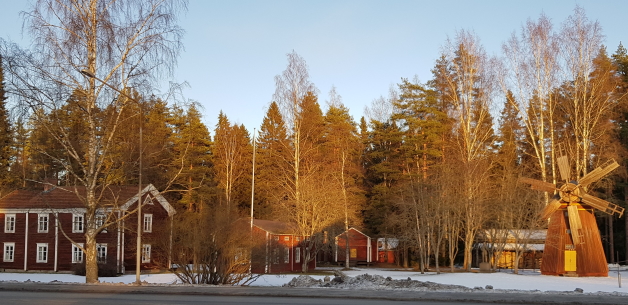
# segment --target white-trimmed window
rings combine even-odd
[[[289,236],[285,236],[284,239],[284,241],[289,241],[290,239],[290,237]]]
[[[47,213],[43,214],[38,214],[38,233],[48,233],[49,221],[49,214]]]
[[[83,233],[84,229],[84,215],[82,214],[73,214],[73,218],[72,225],[73,223],[72,229],[72,233]]]
[[[278,264],[279,262],[279,250],[280,249],[276,248],[275,249],[274,248],[272,252],[273,258],[273,264]]]
[[[151,245],[149,244],[143,244],[142,247],[142,254],[141,259],[142,263],[150,263],[151,261]]]
[[[290,250],[289,248],[285,248],[284,255],[284,263],[289,263],[290,259]]]
[[[14,261],[15,247],[15,243],[13,242],[5,242],[4,245],[4,252],[3,261],[6,262],[12,262]]]
[[[299,247],[295,248],[295,261],[296,263],[300,263],[301,257],[301,249],[302,248]]]
[[[151,214],[144,214],[143,220],[144,218],[143,225],[143,232],[147,232],[148,233],[152,232],[152,225],[153,215]]]
[[[4,232],[7,233],[15,233],[15,229],[16,215],[14,214],[5,214],[5,228]]]
[[[107,259],[107,244],[97,244],[97,261],[102,264],[106,263]]]
[[[105,225],[106,216],[102,214],[96,214],[95,219],[96,228],[99,228]],[[103,233],[107,233],[107,228],[102,228],[104,229],[101,231],[99,232]]]
[[[37,243],[36,250],[37,248],[37,252],[36,261],[38,263],[47,263],[48,257],[48,243]]]
[[[80,247],[78,246],[83,247],[83,246],[82,242],[79,246],[73,244],[72,247],[72,263],[82,263],[83,261],[83,252]]]
[[[103,226],[105,222],[105,215],[101,214],[96,214],[95,217],[95,223],[97,228],[99,228]]]

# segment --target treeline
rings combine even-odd
[[[589,20],[579,7],[557,29],[545,15],[527,22],[504,43],[501,57],[489,57],[475,33],[462,30],[446,41],[426,83],[404,78],[387,96],[374,100],[358,123],[333,87],[322,108],[319,91],[309,79],[306,61],[294,52],[289,54],[287,69],[275,77],[276,89],[259,130],[254,136],[242,125],[234,124],[221,112],[211,134],[196,105],[171,105],[157,98],[149,98],[131,90],[124,91],[140,103],[126,103],[124,113],[112,108],[99,108],[95,121],[105,124],[110,116],[120,115],[113,145],[108,148],[99,179],[107,184],[136,184],[139,178],[163,191],[178,210],[174,261],[211,265],[191,271],[187,282],[231,283],[242,279],[232,277],[238,264],[228,257],[245,258],[246,237],[234,242],[237,220],[250,216],[252,197],[254,218],[285,221],[294,225],[296,235],[312,236],[303,242],[303,269],[318,251],[327,251],[335,236],[353,225],[374,236],[398,238],[406,266],[414,260],[422,271],[429,266],[453,268],[458,259],[468,271],[471,266],[473,243],[479,232],[489,229],[539,229],[547,226],[538,216],[549,196],[516,183],[519,177],[530,177],[553,183],[561,183],[556,160],[560,153],[568,154],[575,180],[612,157],[624,166],[592,187],[597,196],[625,207],[628,196],[628,133],[626,99],[628,88],[628,53],[621,43],[611,56],[607,52],[599,23]],[[61,107],[10,121],[1,86],[0,125],[2,195],[17,187],[31,187],[51,177],[72,186],[82,168],[78,163],[70,175],[68,169],[93,139],[83,131],[90,129],[81,114],[87,104],[83,90],[77,88]],[[628,259],[615,257],[616,252],[626,253],[628,238],[626,221],[598,215],[609,261]],[[65,134],[50,134],[50,122],[54,121]],[[60,145],[59,136],[71,137],[73,146]],[[489,255],[499,256],[499,247],[490,249]]]

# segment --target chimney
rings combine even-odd
[[[58,180],[55,178],[45,178],[43,182],[44,191],[48,191],[54,189],[58,184]]]

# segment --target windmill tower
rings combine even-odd
[[[530,178],[519,178],[520,182],[530,184],[532,189],[544,191],[552,194],[556,193],[541,213],[543,219],[549,218],[549,223],[541,268],[541,273],[545,275],[602,276],[608,276],[608,267],[594,213],[595,209],[611,215],[617,214],[620,218],[623,214],[624,209],[612,203],[588,194],[586,189],[590,184],[599,180],[619,166],[616,161],[612,159],[584,176],[578,181],[569,181],[571,174],[567,155],[561,155],[557,160],[561,178],[566,181],[558,188],[554,184]]]

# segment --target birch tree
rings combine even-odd
[[[464,223],[464,268],[470,271],[472,255],[471,251],[477,230],[481,228],[485,218],[486,199],[489,193],[488,182],[490,165],[489,154],[494,141],[493,124],[490,112],[492,105],[492,98],[496,85],[495,78],[492,72],[493,60],[487,56],[479,40],[473,33],[464,30],[458,32],[454,40],[447,40],[443,50],[443,57],[446,63],[446,68],[439,77],[445,83],[439,85],[447,89],[441,95],[452,107],[449,116],[454,120],[453,129],[453,136],[456,153],[456,158],[460,163],[460,174],[463,178],[462,184],[458,186],[462,191],[463,197],[460,202]]]
[[[288,53],[288,66],[281,75],[275,76],[276,90],[273,97],[282,113],[288,134],[287,149],[289,157],[286,161],[287,165],[285,172],[286,182],[285,186],[286,198],[278,203],[277,208],[280,216],[296,225],[296,234],[307,237],[301,244],[303,248],[301,259],[303,271],[307,271],[308,265],[315,257],[316,244],[322,242],[323,237],[322,230],[334,221],[335,214],[331,204],[340,200],[334,193],[329,191],[332,187],[332,181],[330,177],[321,171],[321,157],[322,139],[324,123],[321,109],[318,103],[317,90],[310,81],[306,61],[295,52]]]
[[[573,134],[573,139],[570,143],[575,161],[576,174],[580,177],[584,176],[591,167],[592,149],[596,141],[607,129],[603,127],[617,101],[615,91],[619,87],[620,81],[616,76],[614,68],[604,50],[601,43],[603,38],[602,29],[598,22],[589,20],[583,8],[575,7],[573,15],[568,17],[561,30],[561,49],[564,60],[567,83],[563,86],[563,94],[567,97],[566,102],[561,105],[568,117]]]
[[[66,151],[68,158],[58,161],[72,178],[73,185],[85,187],[84,195],[76,189],[77,197],[82,198],[86,212],[85,250],[86,272],[86,283],[94,283],[98,281],[96,238],[101,228],[96,226],[96,211],[101,207],[99,197],[108,184],[104,163],[113,144],[113,139],[121,123],[120,118],[128,105],[135,102],[113,90],[93,77],[85,77],[81,72],[95,76],[121,91],[134,86],[137,90],[149,90],[156,80],[172,71],[182,47],[181,40],[184,31],[177,25],[178,12],[186,9],[186,1],[140,0],[102,1],[38,0],[24,14],[26,28],[34,39],[31,50],[22,50],[15,45],[5,44],[1,53],[7,54],[6,75],[9,94],[13,96],[20,107],[31,114],[34,120],[38,120],[50,137]],[[68,99],[78,88],[86,97],[80,101],[77,110],[84,119],[87,127],[84,132],[88,139],[83,154],[72,142],[58,116],[49,115],[62,108]]]
[[[533,154],[533,158],[537,161],[539,176],[542,181],[557,182],[556,159],[557,136],[555,132],[556,98],[555,89],[560,83],[559,43],[551,22],[545,15],[541,15],[537,21],[528,20],[522,28],[519,38],[514,32],[508,42],[503,45],[505,68],[511,73],[504,73],[500,79],[504,94],[511,91],[514,98],[508,100],[522,119],[527,134],[528,144]],[[548,172],[548,159],[550,167]]]

